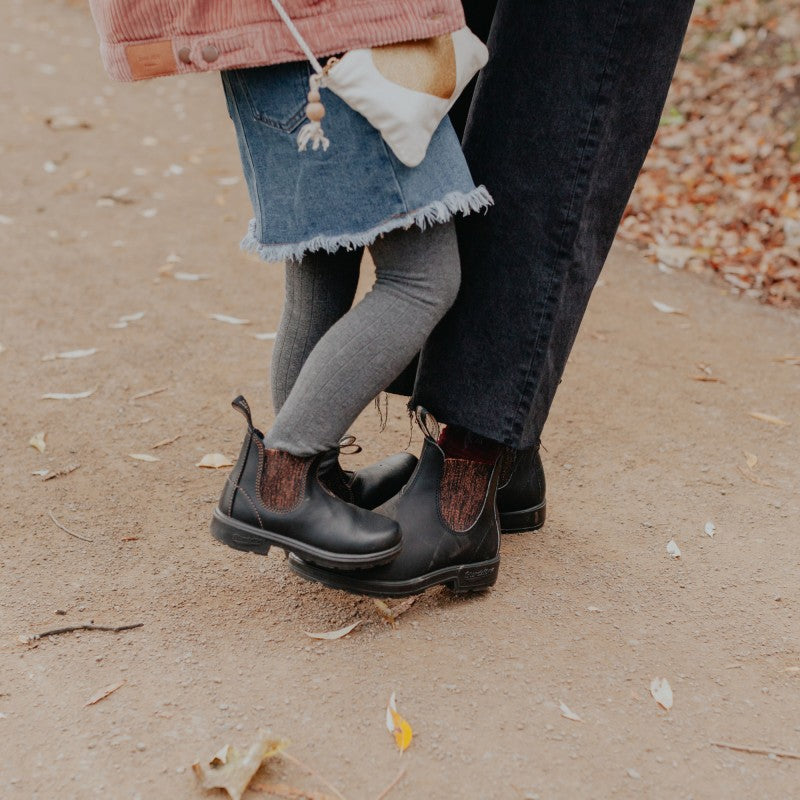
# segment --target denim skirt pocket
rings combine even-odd
[[[306,62],[295,62],[272,66],[247,69],[247,80],[243,79],[243,71],[236,70],[232,72],[232,78],[237,84],[237,94],[245,101],[254,120],[272,128],[288,133],[294,133],[305,120],[305,108],[308,102],[307,97],[309,89],[310,65]]]

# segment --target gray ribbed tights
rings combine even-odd
[[[305,457],[335,447],[364,407],[399,374],[421,348],[432,330],[454,301],[460,284],[460,268],[454,222],[450,221],[422,231],[417,227],[388,233],[369,246],[376,269],[376,284],[363,300],[350,309],[357,286],[361,251],[310,254],[300,261],[286,264],[286,301],[274,348],[271,376],[273,402],[277,416],[265,439],[266,446]]]

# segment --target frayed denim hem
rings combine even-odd
[[[317,236],[304,242],[284,244],[266,244],[259,241],[255,235],[256,219],[251,220],[248,233],[240,244],[243,250],[257,254],[264,260],[270,262],[282,262],[292,260],[299,260],[307,253],[322,250],[332,253],[340,249],[352,250],[361,247],[369,246],[381,235],[400,228],[406,229],[416,225],[422,230],[434,224],[448,222],[456,214],[467,215],[474,212],[486,210],[495,203],[486,187],[482,185],[467,194],[460,192],[449,193],[440,201],[433,202],[422,208],[404,215],[392,218],[364,232],[331,236]]]

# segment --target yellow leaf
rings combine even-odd
[[[747,466],[750,470],[754,469],[758,462],[758,458],[755,454],[744,451],[744,453],[746,460]]]
[[[396,703],[396,696],[394,691],[391,696],[387,707],[386,722],[387,728],[394,737],[397,745],[401,753],[405,751],[411,743],[413,736],[413,732],[411,727],[407,721],[397,712]]]
[[[257,740],[244,753],[229,745],[224,746],[207,764],[194,763],[192,767],[199,779],[204,789],[221,789],[227,792],[231,800],[240,800],[254,776],[264,762],[281,752],[286,747],[286,742],[272,737],[269,733],[259,729]]]

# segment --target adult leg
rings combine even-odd
[[[691,0],[662,5],[654,0],[578,0],[567,4],[550,0],[499,0],[489,43],[492,59],[480,77],[466,126],[465,151],[476,181],[487,184],[497,203],[486,215],[459,222],[463,283],[458,299],[423,349],[414,399],[449,425],[438,443],[428,434],[417,472],[402,493],[379,509],[409,531],[401,554],[391,563],[363,573],[345,575],[290,558],[291,568],[303,577],[358,593],[403,596],[443,582],[458,590],[485,588],[494,582],[499,564],[499,531],[494,511],[499,468],[490,464],[492,440],[519,450],[536,444],[594,284],[604,261],[626,202],[655,131],[691,9]]]
[[[465,132],[464,149],[476,182],[486,184],[497,201],[489,213],[458,221],[463,284],[457,301],[425,345],[421,360],[414,398],[441,419],[517,449],[528,447],[538,440],[592,290],[604,262],[637,175],[655,133],[692,6],[691,0],[663,4],[654,0],[579,0],[566,4],[552,0],[499,0],[488,44],[493,57],[480,76]]]

